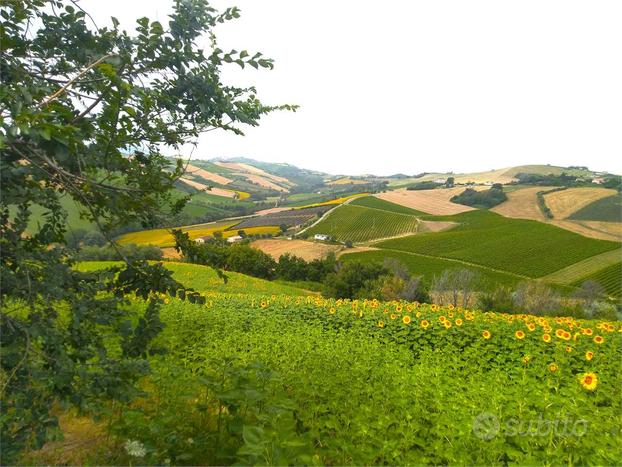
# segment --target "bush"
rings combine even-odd
[[[265,253],[246,244],[237,244],[228,248],[226,260],[226,265],[225,269],[265,279],[272,279],[275,275],[275,270],[277,265],[273,258]]]
[[[432,181],[422,181],[424,182],[419,182],[408,186],[406,190],[425,190],[434,189],[438,187],[443,185],[443,184]]]
[[[353,261],[340,266],[337,272],[329,274],[324,281],[324,287],[323,294],[328,297],[337,298],[347,298],[352,299],[360,297],[362,295],[366,298],[376,298],[368,295],[374,295],[378,285],[375,281],[380,277],[386,275],[388,271],[382,265],[371,263],[364,263]]]
[[[467,188],[464,192],[451,198],[450,202],[480,208],[491,208],[507,200],[507,196],[503,191],[503,186],[499,184],[495,184],[491,189],[483,191],[477,191],[471,188]]]

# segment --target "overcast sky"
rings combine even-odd
[[[214,132],[205,134],[193,156],[199,158],[244,156],[266,161],[283,162],[334,173],[386,175],[399,172],[411,174],[426,171],[471,172],[522,164],[588,165],[591,169],[622,173],[622,1],[523,0],[517,1],[430,0],[426,1],[300,0],[213,0],[213,7],[240,6],[243,17],[216,29],[220,47],[260,51],[277,61],[274,71],[239,70],[235,64],[226,69],[223,79],[234,84],[255,85],[263,102],[300,104],[299,112],[268,115],[259,127],[248,129],[244,137]],[[101,27],[114,14],[126,28],[132,28],[136,17],[145,16],[166,22],[173,0],[83,0],[79,3],[94,15]]]

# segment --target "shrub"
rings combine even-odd
[[[480,208],[491,208],[507,200],[507,196],[503,191],[503,186],[499,184],[496,184],[488,190],[482,191],[477,191],[471,188],[467,188],[464,192],[451,198],[450,202]]]
[[[162,250],[156,246],[146,245],[127,244],[127,245],[117,246],[118,250],[109,245],[105,246],[87,246],[78,251],[75,258],[80,261],[116,261],[126,259],[133,261],[138,260],[162,260]]]

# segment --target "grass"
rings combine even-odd
[[[419,215],[423,216],[428,214],[403,206],[371,196],[358,198],[349,203],[351,205],[373,208],[400,214],[415,215],[415,216]]]
[[[498,285],[508,286],[513,287],[525,278],[508,273],[491,270],[487,268],[464,264],[459,262],[450,260],[417,255],[399,251],[381,250],[374,250],[365,252],[349,253],[341,256],[340,260],[345,262],[352,261],[358,261],[366,263],[377,263],[382,264],[386,258],[396,259],[406,267],[412,275],[422,276],[427,284],[430,284],[434,276],[438,276],[444,271],[449,269],[464,268],[472,270],[480,275],[481,279],[481,286],[482,290],[489,290],[494,288]]]
[[[593,256],[547,275],[544,279],[551,282],[563,284],[573,284],[585,277],[597,273],[604,268],[619,263],[622,257],[622,250],[617,249]]]
[[[452,216],[427,217],[431,220],[450,220],[463,224],[447,232],[428,233],[385,241],[375,245],[381,248],[417,253],[444,258],[457,259],[534,278],[541,277],[597,254],[619,248],[619,244],[615,242],[587,238],[560,228],[535,221],[516,219],[510,219],[488,211],[472,211]]]
[[[585,281],[590,280],[599,283],[605,290],[608,295],[619,298],[622,297],[622,262],[618,260],[618,262],[591,274],[587,275],[576,281],[573,285],[580,286]]]
[[[301,296],[310,295],[309,291],[288,283],[281,283],[269,281],[233,272],[225,272],[228,277],[226,285],[210,267],[187,263],[169,262],[164,262],[167,269],[173,271],[173,277],[184,285],[200,292],[238,293],[261,295],[284,295]],[[84,271],[92,271],[122,264],[121,262],[107,261],[94,261],[92,262],[82,262],[77,265],[78,269]]]
[[[575,220],[592,221],[615,222],[622,222],[622,195],[618,194],[595,201],[573,213],[567,219]]]
[[[307,231],[310,235],[319,234],[327,234],[339,241],[365,242],[377,239],[386,238],[403,234],[413,233],[417,231],[419,221],[415,216],[395,213],[387,211],[348,204],[337,208],[332,211],[318,224]]]
[[[358,193],[360,194],[355,194],[342,197],[326,201],[309,204],[301,206],[296,206],[295,209],[302,209],[314,207],[334,205],[342,204],[351,199],[356,198],[363,196],[367,196],[369,193]]]

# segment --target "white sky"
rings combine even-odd
[[[199,158],[244,156],[266,161],[283,162],[333,173],[386,175],[399,172],[410,174],[426,171],[471,172],[522,164],[586,165],[595,170],[622,171],[622,0],[523,0],[517,1],[489,0],[368,1],[362,0],[213,0],[212,5],[220,9],[235,5],[241,8],[243,17],[216,29],[220,47],[262,52],[277,62],[274,71],[243,70],[232,64],[222,76],[232,84],[256,85],[263,103],[296,103],[302,107],[297,113],[272,114],[263,119],[260,127],[247,129],[245,138],[216,131],[205,134],[193,156]],[[82,0],[80,4],[92,13],[101,27],[112,14],[128,29],[136,17],[145,16],[166,22],[172,0]]]

